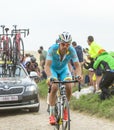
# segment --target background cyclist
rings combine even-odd
[[[75,76],[80,76],[81,78],[81,69],[77,55],[75,50],[71,45],[72,38],[70,34],[67,32],[63,32],[63,33],[59,35],[59,43],[57,43],[51,46],[48,51],[46,60],[45,71],[47,75],[47,84],[50,85],[51,85],[51,83],[50,79],[54,79],[57,80],[58,78],[63,81],[64,80],[70,80],[72,79],[71,72],[70,72],[68,64],[70,65],[70,60],[72,59],[76,68],[75,72]],[[56,123],[55,116],[55,108],[56,96],[57,88],[58,90],[57,84],[52,83],[51,90],[49,97],[50,111],[50,124],[54,124]],[[66,84],[66,94],[69,102],[72,92],[72,83],[68,83],[70,84]],[[68,118],[67,114],[68,114],[67,110],[64,110],[64,120],[67,120]]]

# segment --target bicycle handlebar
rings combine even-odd
[[[29,29],[14,29],[11,31],[12,35],[12,36],[18,33],[24,33],[24,38],[27,34],[28,37],[29,33]]]
[[[77,80],[66,80],[64,81],[51,81],[54,83],[61,83],[62,84],[67,83],[71,83],[80,82]]]
[[[52,81],[52,83],[57,83],[62,84],[69,83],[73,83],[78,82],[79,83],[78,86],[78,90],[80,93],[81,89],[81,85],[79,81],[77,80],[67,80],[63,81]]]

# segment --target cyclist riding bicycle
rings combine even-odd
[[[66,80],[71,80],[72,78],[72,76],[69,68],[70,64],[70,60],[72,59],[76,68],[75,72],[75,76],[79,76],[81,81],[81,69],[77,55],[75,50],[71,45],[72,38],[70,34],[67,32],[63,32],[63,33],[59,35],[59,43],[56,43],[49,48],[47,55],[45,67],[45,71],[47,75],[47,84],[50,85],[51,85],[51,90],[49,96],[50,114],[50,124],[56,124],[55,116],[55,109],[56,97],[56,93],[58,89],[58,88],[57,84],[51,82],[51,79],[55,79],[56,80],[60,79],[61,81]],[[68,83],[67,85],[66,83],[66,95],[69,102],[72,92],[72,83]],[[68,112],[65,108],[64,110],[64,120],[67,120],[68,118]]]

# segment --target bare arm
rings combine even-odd
[[[68,66],[71,73],[72,71],[72,66],[70,62],[69,61]]]
[[[52,75],[51,72],[50,67],[52,63],[52,61],[50,60],[46,60],[45,67],[45,71],[47,75],[47,77],[50,77]]]
[[[74,71],[75,75],[77,75],[81,77],[81,66],[79,62],[74,62],[74,65],[76,69]]]

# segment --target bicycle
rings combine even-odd
[[[2,29],[2,32],[4,33],[0,34],[0,56],[1,60],[5,61],[6,64],[7,61],[11,61],[12,57],[12,45],[11,38],[7,36],[12,34],[8,34],[9,28],[5,28],[5,26],[3,25],[1,25]],[[3,32],[6,31],[6,34]]]
[[[11,59],[12,61],[12,45],[11,38],[7,36],[12,34],[8,34],[9,28],[5,28],[5,26],[3,25],[1,25],[2,29],[2,32],[4,33],[0,34],[0,59],[2,62],[1,63],[3,64],[3,68],[4,68],[2,72],[5,76],[6,75],[8,66],[8,64],[12,62]],[[3,32],[6,31],[6,34]]]
[[[59,85],[57,93],[57,101],[55,105],[55,116],[57,124],[56,122],[54,129],[55,130],[60,130],[62,127],[62,130],[70,130],[70,120],[71,122],[70,118],[70,114],[69,103],[66,96],[66,90],[65,86],[66,88],[65,84],[68,83],[72,83],[77,82],[77,80],[73,80],[69,81],[65,80],[67,81],[51,81],[54,83],[58,83]],[[63,119],[64,115],[63,110],[64,112],[64,108],[67,109],[68,113],[68,120],[65,120]]]
[[[29,29],[17,29],[17,25],[13,25],[14,29],[11,31],[12,35],[13,37],[14,35],[13,42],[13,63],[16,64],[21,63],[19,62],[23,61],[24,57],[24,44],[23,40],[21,36],[22,32],[24,35],[24,37],[29,34]]]

